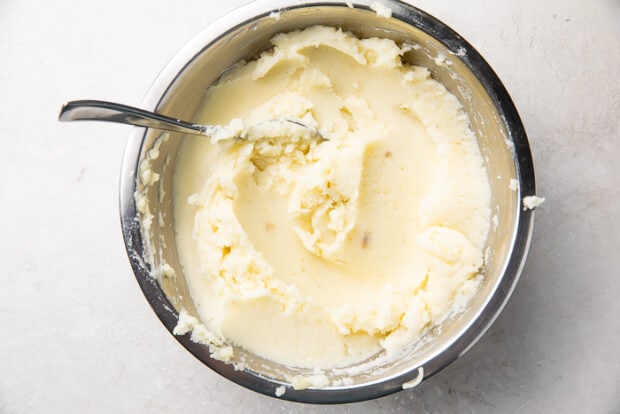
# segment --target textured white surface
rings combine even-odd
[[[416,4],[446,22],[477,47],[499,74],[516,102],[527,128],[535,160],[539,193],[548,199],[538,210],[532,248],[520,282],[506,308],[488,333],[461,359],[418,387],[379,400],[352,405],[321,407],[283,402],[247,391],[210,372],[179,345],[156,319],[135,282],[124,252],[119,223],[117,201],[119,168],[128,127],[90,123],[62,124],[55,121],[60,104],[67,99],[102,98],[138,105],[154,77],[172,55],[203,26],[243,1],[81,1],[5,0],[0,3],[0,222],[0,413],[63,412],[252,412],[256,413],[437,412],[481,413],[508,412],[620,413],[620,256],[617,251],[620,244],[620,121],[620,3],[616,0],[491,1],[419,0]]]

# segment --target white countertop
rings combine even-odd
[[[616,0],[474,0],[421,0],[414,3],[444,21],[471,42],[493,66],[512,95],[527,129],[536,165],[538,192],[548,200],[537,211],[532,249],[520,281],[508,305],[487,334],[466,355],[419,387],[371,402],[328,407],[288,403],[248,391],[216,375],[185,351],[158,321],[138,287],[126,257],[119,224],[118,187],[120,164],[129,127],[90,123],[60,124],[55,120],[62,101],[93,97],[138,105],[151,82],[170,57],[199,30],[221,14],[244,2],[199,0],[169,1],[4,0],[0,4],[0,187],[0,265],[0,413],[131,412],[330,413],[367,412],[549,413],[620,413],[620,129],[620,2]]]

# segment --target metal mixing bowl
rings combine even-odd
[[[295,390],[288,387],[282,399],[318,403],[348,402],[375,398],[409,387],[441,370],[469,349],[488,328],[505,304],[515,285],[524,262],[532,231],[534,211],[521,209],[521,198],[535,194],[534,171],[526,134],[510,97],[495,73],[470,44],[440,21],[420,10],[399,1],[382,0],[392,11],[392,18],[382,18],[370,9],[371,0],[354,1],[354,9],[343,2],[317,2],[300,4],[299,0],[266,0],[251,3],[234,11],[212,23],[185,46],[166,66],[148,92],[142,107],[192,121],[208,87],[229,67],[240,60],[253,58],[270,47],[268,41],[274,34],[319,24],[340,27],[361,37],[386,37],[401,43],[417,44],[418,49],[403,56],[407,62],[428,67],[433,76],[459,99],[470,119],[472,129],[476,134],[488,172],[492,191],[492,209],[498,220],[497,226],[492,225],[487,244],[483,284],[468,308],[460,316],[449,319],[431,333],[422,344],[411,348],[400,357],[375,368],[352,376],[352,384],[318,389]],[[162,131],[133,128],[128,141],[121,172],[120,204],[123,232],[130,261],[139,284],[153,309],[169,331],[174,329],[180,308],[196,313],[177,256],[173,225],[172,178],[177,151],[183,140],[182,134],[172,134],[166,142],[160,140],[157,158],[151,151]],[[211,358],[206,347],[191,341],[188,335],[175,337],[186,349],[215,371],[239,384],[264,394],[273,395],[278,386],[287,384],[284,374],[298,374],[303,372],[262,359],[235,347],[236,358],[245,358],[246,369],[237,371],[232,366]],[[139,178],[139,166],[149,156],[151,168],[161,176],[156,185],[145,186]],[[155,217],[149,229],[144,226],[136,207],[136,194],[144,194],[147,208]],[[176,270],[177,278],[160,277],[155,271],[163,260]],[[509,188],[511,177],[519,181],[516,192]],[[273,11],[280,12],[279,20],[268,15]],[[327,372],[330,377],[337,378],[337,372]]]

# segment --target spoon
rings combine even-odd
[[[205,136],[211,136],[224,129],[222,125],[205,125],[192,123],[119,103],[95,100],[77,100],[65,103],[62,107],[58,119],[63,122],[86,120],[94,120],[127,124],[144,127]],[[317,130],[295,120],[283,118],[270,120],[279,123],[288,122],[306,128],[311,131],[313,135],[323,138]]]

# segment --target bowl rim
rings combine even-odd
[[[511,294],[523,268],[532,236],[534,211],[518,208],[511,252],[495,290],[479,313],[463,331],[460,337],[442,352],[424,363],[422,367],[415,367],[403,373],[367,384],[318,389],[296,390],[287,386],[286,392],[279,398],[292,401],[323,404],[356,402],[381,397],[404,389],[403,384],[415,384],[421,372],[423,380],[429,378],[469,350],[487,330],[502,310]],[[178,322],[178,314],[151,273],[148,265],[145,261],[141,230],[134,198],[137,188],[137,175],[142,150],[147,134],[146,128],[133,127],[126,145],[121,168],[119,199],[122,232],[129,260],[138,284],[151,307],[169,332],[194,356],[217,373],[248,389],[273,397],[277,388],[283,384],[247,371],[238,371],[231,365],[210,357],[205,346],[191,341],[189,334],[178,336],[171,333]],[[519,188],[518,201],[526,196],[535,195],[535,179],[533,162],[525,130],[513,101],[497,75],[476,49],[452,29],[438,19],[412,5],[396,0],[382,0],[381,3],[392,10],[392,17],[423,31],[437,40],[458,56],[477,78],[497,109],[505,126],[509,139],[514,145],[513,156]],[[162,70],[150,87],[142,103],[142,108],[155,109],[182,72],[202,50],[234,28],[267,15],[271,12],[310,7],[348,7],[347,3],[352,3],[355,8],[370,10],[373,0],[359,0],[351,2],[336,2],[281,0],[261,0],[244,5],[220,17],[207,26],[182,47]]]

